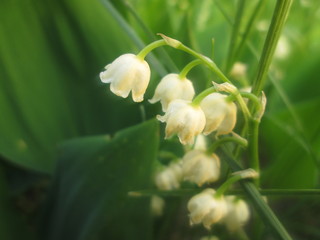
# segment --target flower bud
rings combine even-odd
[[[161,36],[165,41],[168,45],[174,48],[178,48],[181,44],[181,42],[175,39],[169,37],[163,34],[159,33],[157,35]]]
[[[162,105],[162,109],[165,113],[169,104],[172,100],[178,99],[187,100],[191,100],[194,96],[195,92],[191,81],[185,78],[181,79],[178,74],[168,74],[161,80],[156,89],[153,98],[149,100],[150,103],[154,103],[160,100]]]
[[[212,93],[205,97],[202,101],[200,105],[205,115],[206,119],[206,125],[204,130],[204,134],[207,135],[214,131],[217,131],[217,135],[227,134],[231,132],[235,126],[236,122],[237,109],[235,103],[226,101],[226,95],[218,93]]]
[[[205,183],[209,183],[214,182],[218,180],[220,176],[220,160],[216,154],[208,155],[204,152],[199,150],[192,150],[186,154],[183,158],[182,163],[182,167],[184,179],[189,181],[194,182],[199,186],[201,186]]]
[[[197,224],[202,223],[207,229],[211,229],[211,225],[221,220],[225,215],[227,211],[227,207],[225,201],[223,197],[218,198],[214,196],[215,190],[211,189],[207,189],[200,193],[194,196],[189,200],[188,204],[188,208],[190,215],[189,214],[191,224]]]
[[[176,189],[180,187],[180,183],[182,179],[182,172],[181,163],[179,162],[175,163],[171,163],[168,167],[161,171],[156,174],[155,181],[157,187],[161,190],[171,190]]]
[[[139,58],[133,54],[123,54],[115,60],[110,64],[105,67],[106,70],[100,73],[100,78],[102,82],[106,83],[110,83],[110,90],[115,94],[124,98],[128,97],[131,90],[132,94],[133,101],[138,102],[143,101],[143,97],[147,87],[150,80],[150,69],[148,63],[144,60]]]
[[[186,143],[192,144],[194,141],[194,137],[202,132],[205,126],[205,116],[203,112],[199,106],[193,106],[190,101],[183,100],[179,99],[175,99],[169,104],[168,109],[164,116],[157,116],[158,120],[162,122],[167,122],[166,131],[166,138],[170,138],[173,134],[177,133],[179,139],[182,144],[188,144]]]
[[[250,216],[250,213],[249,208],[247,204],[244,200],[238,199],[234,196],[228,196],[225,198],[227,205],[227,213],[223,220],[223,222],[226,226],[229,231],[233,232],[242,228],[247,222]]]

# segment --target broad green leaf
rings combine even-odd
[[[1,112],[0,125],[0,155],[12,163],[21,167],[51,174],[55,166],[54,155],[56,144],[63,140],[78,136],[106,133],[113,133],[120,129],[134,124],[141,120],[138,105],[114,96],[109,90],[109,86],[103,85],[98,78],[99,72],[116,57],[123,53],[133,52],[130,40],[104,8],[99,1],[51,1],[27,0],[22,2],[5,0],[0,3],[0,105]],[[120,111],[125,103],[127,103],[125,109]]]
[[[88,137],[69,141],[60,147],[59,161],[45,213],[42,217],[44,221],[42,239],[75,239],[79,240],[90,239],[150,239],[152,221],[149,214],[149,203],[148,198],[130,198],[127,192],[139,189],[150,188],[152,183],[151,175],[158,147],[158,124],[154,119],[142,124],[120,131],[111,139],[105,136]]]

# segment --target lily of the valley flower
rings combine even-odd
[[[171,101],[177,99],[188,100],[192,100],[192,97],[193,99],[195,93],[192,82],[186,78],[181,79],[178,74],[168,74],[161,80],[156,89],[153,98],[149,100],[150,103],[154,103],[158,101],[160,101],[162,106],[162,110],[165,112],[166,111],[168,106]]]
[[[231,132],[235,126],[237,110],[236,105],[232,102],[228,102],[226,99],[227,96],[219,93],[212,93],[205,97],[202,101],[200,105],[206,117],[206,125],[204,130],[204,134],[207,135],[214,131],[217,131],[217,135],[227,134]]]
[[[226,199],[227,207],[228,212],[227,213],[223,220],[223,222],[226,226],[229,231],[233,232],[240,229],[245,225],[248,220],[250,216],[250,213],[249,208],[247,204],[244,200],[240,199],[238,199],[234,196],[228,196],[224,199]]]
[[[200,134],[203,130],[205,126],[205,116],[203,112],[199,106],[192,105],[190,101],[183,100],[179,99],[175,99],[169,104],[168,109],[164,116],[157,116],[158,120],[162,122],[167,122],[166,131],[166,138],[170,138],[173,134],[177,133],[179,139],[182,144],[188,144],[186,143],[192,144],[194,141],[194,137]]]
[[[106,83],[110,83],[110,90],[115,94],[124,98],[126,98],[129,94],[132,90],[132,95],[133,101],[138,102],[143,101],[143,97],[147,87],[150,80],[150,69],[148,63],[144,60],[139,58],[133,54],[124,54],[117,58],[110,64],[105,67],[106,70],[100,73],[100,78],[102,82]]]
[[[196,195],[189,200],[188,205],[188,209],[190,213],[190,220],[191,224],[197,224],[201,223],[208,229],[210,229],[212,224],[216,223],[224,217],[227,212],[227,207],[225,201],[223,197],[215,197],[215,190],[211,189],[205,189],[204,191]]]
[[[184,179],[189,181],[194,182],[199,186],[201,186],[205,183],[215,182],[219,179],[220,173],[220,161],[219,157],[215,154],[209,155],[203,151],[197,150],[192,150],[186,154],[183,158],[182,167]]]
[[[168,167],[161,171],[156,174],[155,181],[157,187],[161,190],[171,190],[176,189],[180,187],[180,183],[182,179],[182,170],[180,161],[175,163],[171,163]]]

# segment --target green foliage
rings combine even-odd
[[[174,139],[157,143],[164,137],[155,120],[144,121],[160,113],[159,104],[151,105],[146,101],[138,104],[115,96],[109,91],[109,87],[101,83],[98,76],[103,67],[121,54],[129,52],[137,53],[143,45],[152,41],[159,32],[178,39],[199,52],[214,59],[218,66],[224,69],[234,61],[242,61],[248,64],[248,85],[255,78],[264,40],[267,33],[262,27],[269,24],[276,1],[265,1],[262,10],[254,19],[250,19],[258,1],[242,1],[245,5],[239,29],[233,29],[239,1],[205,0],[200,1],[140,0],[120,1],[54,0],[2,0],[0,6],[0,239],[154,239],[167,238],[174,211],[170,212],[163,226],[153,226],[154,219],[149,214],[149,197],[133,198],[127,195],[129,191],[144,190],[154,192],[152,176],[156,157],[166,165],[172,158],[171,154],[181,157],[185,149]],[[281,196],[281,189],[303,190],[307,188],[319,188],[320,145],[319,98],[319,44],[320,30],[317,25],[319,21],[319,1],[295,1],[283,33],[289,48],[288,55],[273,59],[264,91],[268,100],[266,112],[260,127],[261,188],[280,189],[275,195]],[[276,229],[281,236],[287,235],[271,210],[274,209],[291,235],[296,239],[313,239],[319,237],[315,215],[320,208],[316,205],[315,196],[290,199],[270,196],[270,209],[252,183],[244,183],[244,190],[269,228],[255,228],[261,223],[255,222],[252,226],[254,236],[267,237]],[[166,52],[156,51],[154,56],[148,59],[152,68],[152,78],[145,99],[150,99],[160,76],[176,68],[181,70],[193,57],[166,47]],[[34,204],[35,211],[29,212],[19,206],[18,200],[27,195],[40,182],[49,179],[50,183],[45,189],[46,199],[39,204]],[[203,66],[191,71],[190,76],[198,93],[219,79]],[[234,42],[239,43],[247,25],[252,20],[252,26],[245,39],[243,48],[233,60],[227,59],[232,31],[239,32]],[[39,200],[32,197],[26,199],[27,206]],[[174,217],[178,221],[187,218],[185,214]],[[240,166],[231,164],[231,168],[240,170]],[[303,2],[309,2],[309,7],[303,6]],[[160,233],[163,227],[168,233]],[[215,39],[213,50],[211,38]],[[236,86],[241,86],[240,82],[235,81]],[[289,192],[283,191],[284,197]]]
[[[150,204],[148,198],[130,198],[127,193],[133,189],[150,188],[152,184],[151,178],[158,147],[158,122],[152,120],[119,132],[111,139],[106,136],[89,137],[71,140],[61,146],[56,171],[44,216],[43,233],[41,239],[144,239],[150,239],[152,222],[149,214]]]

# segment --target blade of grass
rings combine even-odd
[[[238,59],[246,43],[251,32],[253,26],[256,20],[260,13],[260,12],[264,5],[265,7],[266,0],[259,0],[257,4],[254,10],[253,10],[249,20],[247,24],[243,34],[242,33],[241,41],[239,44],[237,49],[234,55],[234,60]]]
[[[315,165],[320,171],[320,167],[318,167],[320,164],[320,160],[319,158],[312,147],[311,143],[307,137],[305,136],[304,129],[303,125],[292,104],[289,98],[280,84],[269,72],[267,76],[271,83],[275,88],[279,95],[281,99],[289,111],[295,124],[296,129],[300,131],[298,131],[294,132],[297,134],[293,135],[298,141],[300,143],[304,142],[303,146],[305,146],[308,151],[311,155]],[[216,4],[221,13],[225,18],[228,23],[232,25],[234,23],[233,22],[230,17],[225,10],[217,0]],[[245,43],[248,47],[250,51],[257,60],[259,59],[259,55],[256,49],[252,43],[248,40]]]
[[[273,15],[264,45],[262,53],[258,64],[258,68],[257,73],[252,85],[252,93],[256,95],[260,95],[260,93],[264,85],[274,53],[278,40],[280,36],[286,20],[291,6],[292,0],[277,0],[277,3]]]
[[[236,45],[240,30],[241,22],[243,18],[243,16],[245,5],[246,0],[239,0],[238,2],[236,15],[235,18],[234,23],[232,27],[232,30],[231,37],[228,50],[228,54],[227,59],[226,68],[225,68],[227,73],[229,72],[232,66],[234,58],[234,53]]]
[[[184,188],[186,189],[181,189],[165,191],[164,190],[152,189],[140,190],[132,191],[128,192],[128,196],[133,197],[150,197],[154,195],[162,196],[167,197],[188,196],[192,196],[201,192],[204,189],[200,189]],[[320,189],[261,189],[263,190],[259,190],[260,194],[264,196],[291,196],[298,197],[296,196],[304,197],[308,197],[312,196],[319,197],[320,195]],[[245,191],[241,190],[229,190],[224,194],[229,195],[243,195]]]
[[[247,180],[241,180],[240,183],[246,193],[251,200],[257,212],[264,222],[266,226],[269,226],[273,234],[277,239],[288,240],[292,239],[287,231],[268,205],[263,198],[256,187],[253,183]],[[238,171],[243,170],[228,150],[224,149],[224,153],[228,157],[224,158],[230,167],[234,171]]]

